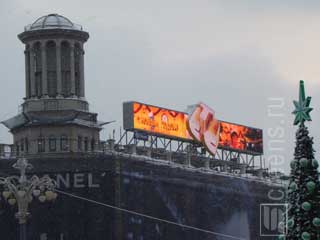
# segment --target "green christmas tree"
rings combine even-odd
[[[305,121],[311,121],[310,113],[313,109],[308,106],[310,105],[311,97],[305,97],[304,82],[300,81],[299,101],[294,101],[295,109],[293,112],[295,115],[294,125],[300,125],[296,133],[296,145],[293,159],[290,164],[291,168],[290,180],[287,193],[288,212],[287,214],[286,235],[280,237],[280,239],[293,240],[320,240],[320,189],[318,167],[318,162],[314,159],[313,138],[309,136],[308,128],[305,125]]]

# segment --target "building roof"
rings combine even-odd
[[[25,30],[28,31],[36,30],[49,29],[67,29],[78,30],[82,30],[82,26],[75,24],[67,18],[61,15],[57,14],[51,14],[40,17],[33,24],[26,26]]]
[[[61,126],[66,125],[77,125],[86,127],[102,129],[102,126],[106,123],[102,122],[99,122],[88,119],[82,119],[77,116],[79,116],[79,112],[75,112],[71,114],[64,116],[58,116],[54,117],[50,116],[44,117],[46,116],[40,116],[36,114],[26,113],[22,113],[16,116],[5,121],[0,122],[5,126],[11,130],[13,130],[22,127],[38,126],[45,125],[55,126],[57,125]]]

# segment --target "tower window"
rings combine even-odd
[[[22,139],[21,142],[21,152],[24,152],[25,148],[24,150],[24,139]]]
[[[16,155],[19,156],[20,152],[19,145],[17,141],[15,145],[16,147]]]
[[[81,66],[80,65],[80,61],[82,53],[82,51],[80,46],[77,42],[77,44],[75,44],[74,53],[75,72],[75,87],[76,95],[79,96],[80,96],[80,70]]]
[[[88,139],[86,136],[84,139],[84,151],[88,152],[86,151],[88,151]]]
[[[62,137],[61,135],[60,144],[61,151],[68,151],[69,148],[67,136],[63,135]]]
[[[71,48],[69,43],[67,42],[62,42],[61,49],[61,66],[62,86],[62,92],[65,97],[67,97],[71,95]]]
[[[78,150],[81,151],[82,151],[82,141],[83,141],[81,136],[78,136]]]
[[[56,138],[54,136],[50,136],[49,141],[49,151],[51,152],[55,152],[56,150]]]
[[[95,141],[92,137],[91,144],[91,151],[94,151],[95,149]]]
[[[25,55],[26,67],[26,90],[27,88],[26,98],[29,98],[31,95],[31,90],[30,73],[30,54],[29,45],[26,45]]]
[[[34,47],[34,60],[35,86],[36,93],[35,94],[36,96],[41,97],[42,93],[42,60],[41,47],[40,42],[37,42]]]
[[[47,43],[46,47],[46,51],[47,73],[48,91],[48,94],[51,98],[52,97],[56,96],[57,90],[57,71],[56,73],[57,67],[56,50],[56,46],[55,42],[51,41]]]
[[[28,138],[25,138],[25,150],[27,154],[29,151],[29,145]]]
[[[45,152],[45,139],[43,137],[40,137],[40,139],[39,137],[37,141],[38,145],[38,152]]]

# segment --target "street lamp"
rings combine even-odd
[[[32,169],[32,165],[28,163],[27,159],[21,157],[12,167],[20,171],[20,176],[0,177],[0,185],[3,185],[4,189],[2,192],[3,199],[13,206],[17,204],[18,206],[18,212],[14,215],[18,220],[20,227],[20,240],[26,240],[27,235],[26,232],[26,225],[27,219],[30,214],[28,210],[29,203],[31,203],[34,198],[38,198],[39,202],[52,201],[57,198],[57,194],[54,190],[56,185],[55,181],[47,175],[40,178],[35,175],[28,179],[26,175],[26,170]]]

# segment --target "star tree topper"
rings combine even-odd
[[[299,96],[299,101],[294,100],[293,102],[295,107],[295,110],[291,113],[295,115],[294,125],[296,125],[300,123],[300,125],[303,125],[304,121],[311,121],[311,118],[309,113],[314,109],[310,107],[309,107],[311,99],[311,98],[309,95],[307,98],[305,97],[304,82],[303,80],[300,81]]]

